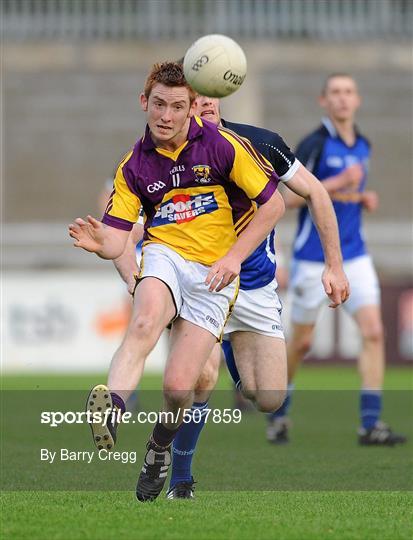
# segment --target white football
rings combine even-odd
[[[247,63],[245,55],[241,47],[232,39],[224,35],[216,34],[211,34],[202,37],[195,41],[187,51],[184,58],[183,68],[186,80],[195,91],[202,95],[210,97],[224,97],[229,95],[238,90],[246,77]]]

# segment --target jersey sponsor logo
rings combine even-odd
[[[204,214],[213,212],[219,208],[213,192],[193,196],[185,194],[178,194],[173,196],[172,199],[166,201],[161,204],[154,217],[151,226],[154,227],[172,223],[178,224],[191,221]]]
[[[192,169],[195,175],[195,181],[199,183],[204,184],[209,183],[211,180],[210,176],[211,167],[207,165],[196,165],[192,167]]]
[[[197,71],[199,71],[205,64],[209,62],[209,58],[208,56],[204,54],[192,65],[192,70]]]
[[[166,187],[166,184],[161,181],[157,182],[155,182],[147,186],[147,190],[149,193],[153,193],[162,189]]]

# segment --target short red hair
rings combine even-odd
[[[154,85],[159,83],[169,87],[186,87],[189,92],[190,104],[195,100],[197,94],[189,85],[185,78],[182,64],[177,62],[163,62],[154,64],[146,80],[144,88],[144,96],[148,99]]]

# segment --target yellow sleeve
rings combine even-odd
[[[114,181],[114,188],[108,202],[103,222],[119,228],[129,228],[128,223],[132,225],[138,220],[139,213],[141,206],[141,202],[138,196],[131,191],[124,175],[123,168],[133,153],[129,152],[125,157],[120,164],[117,169]]]
[[[235,156],[232,168],[230,174],[230,180],[234,181],[247,195],[251,199],[255,201],[259,204],[265,203],[272,195],[276,189],[278,184],[278,178],[270,162],[256,150],[248,140],[239,136],[233,132],[220,129],[221,135],[230,142],[234,149]]]

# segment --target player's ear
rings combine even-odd
[[[144,112],[147,112],[148,108],[148,100],[144,94],[142,92],[140,95],[140,101],[141,107]]]
[[[189,117],[191,117],[195,115],[195,99],[191,104],[189,109],[188,116]]]

